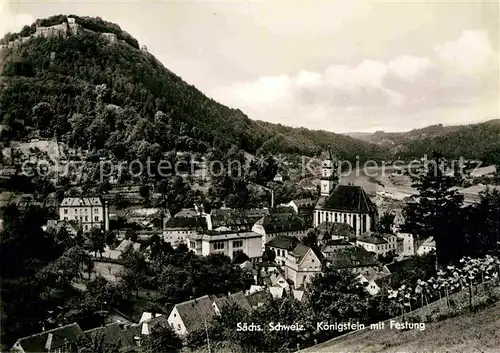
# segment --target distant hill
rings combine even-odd
[[[254,154],[261,152],[288,153],[312,156],[318,154],[330,144],[342,158],[382,159],[388,156],[387,148],[339,134],[328,132],[294,128],[249,119],[242,111],[219,104],[166,68],[131,36],[117,25],[98,18],[71,16],[71,23],[63,14],[38,21],[30,26],[25,26],[20,33],[8,34],[2,39],[0,97],[0,122],[5,125],[2,137],[3,141],[34,134],[44,137],[57,137],[73,145],[97,150],[106,148],[119,157],[130,158],[145,152],[156,154],[171,150],[206,152],[211,146],[224,150],[234,145],[247,152]]]
[[[347,133],[348,136],[368,142],[374,143],[390,149],[393,154],[406,158],[421,157],[425,154],[429,155],[435,150],[439,150],[446,156],[450,158],[457,158],[461,156],[468,158],[483,159],[499,150],[500,146],[500,119],[495,119],[483,123],[453,126],[433,125],[424,128],[411,130],[412,131],[390,133],[379,131],[372,133]]]

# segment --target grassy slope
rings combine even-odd
[[[412,330],[403,332],[387,328],[383,330],[366,330],[343,336],[300,352],[305,353],[348,352],[378,353],[415,352],[497,352],[500,346],[500,301],[493,305],[476,313],[469,313],[456,317],[433,323],[427,323],[425,331]]]

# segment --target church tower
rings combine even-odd
[[[328,149],[328,154],[327,158],[323,161],[322,166],[322,172],[320,180],[321,186],[321,190],[320,192],[321,196],[328,196],[333,189],[337,180],[337,175],[336,177],[337,172],[336,168],[337,168],[336,162],[332,155],[331,151],[331,147],[329,144]]]

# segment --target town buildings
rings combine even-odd
[[[368,251],[376,254],[377,255],[386,256],[390,254],[395,255],[397,251],[398,247],[398,237],[393,234],[384,234],[380,235],[365,236],[361,237],[356,240],[356,244],[362,247]]]
[[[100,228],[106,231],[109,230],[109,215],[107,203],[98,197],[65,197],[62,201],[59,207],[59,219],[62,221],[74,221],[79,224],[79,225],[83,231],[88,231],[93,228]]]
[[[252,226],[252,231],[262,236],[262,242],[261,247],[264,249],[267,242],[272,239],[279,236],[292,236],[299,239],[306,235],[309,228],[303,219],[293,213],[272,213],[269,215],[263,217]]]
[[[22,353],[36,352],[59,353],[67,353],[75,351],[77,347],[77,340],[85,334],[81,329],[78,324],[74,323],[45,331],[26,337],[18,339],[12,347],[12,351]]]

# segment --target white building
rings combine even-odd
[[[397,250],[398,246],[397,242],[398,240],[397,236],[392,234],[386,234],[382,235],[367,236],[361,237],[356,240],[356,245],[362,247],[368,251],[374,253],[378,255],[386,256],[390,253],[397,254]]]
[[[262,237],[261,235],[251,231],[246,231],[238,232],[222,227],[217,230],[206,231],[196,234],[188,235],[188,246],[195,254],[206,256],[212,254],[224,254],[233,259],[240,252],[245,253],[251,261],[255,262],[261,259],[262,255]]]
[[[96,226],[106,231],[109,230],[109,215],[107,203],[98,197],[66,197],[61,203],[59,209],[59,219],[65,221],[76,221],[80,226],[83,231],[88,231]]]
[[[300,239],[305,236],[310,228],[307,225],[303,219],[296,215],[284,212],[286,213],[277,213],[268,215],[263,217],[252,226],[252,231],[262,236],[262,242],[261,246],[263,250],[267,242],[276,237],[281,236],[291,236]]]
[[[420,256],[427,254],[434,251],[435,253],[436,249],[436,244],[433,238],[431,237],[429,237],[420,245],[416,251],[416,254]]]
[[[168,323],[177,335],[184,336],[191,332],[192,332],[204,327],[205,323],[209,323],[216,314],[213,304],[216,298],[212,296],[207,295],[181,303],[175,305],[167,319]]]

